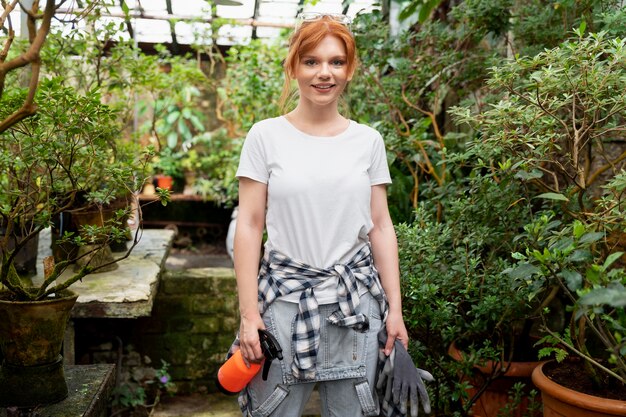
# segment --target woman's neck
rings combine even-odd
[[[349,121],[338,112],[336,108],[332,111],[325,111],[321,109],[317,112],[308,111],[303,109],[298,105],[294,110],[284,115],[290,123],[303,132],[316,136],[335,136],[343,132],[349,126]]]
[[[293,119],[304,122],[314,124],[319,124],[332,123],[345,118],[340,114],[336,105],[316,106],[309,105],[308,103],[299,102],[295,109],[288,113]]]

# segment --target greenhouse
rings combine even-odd
[[[608,417],[626,414],[626,1],[615,0],[0,0],[0,416],[191,417],[280,416]]]

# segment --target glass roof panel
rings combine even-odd
[[[206,0],[183,0],[185,1],[177,0],[172,0],[172,10],[174,15],[192,15],[200,13],[201,11],[205,11],[208,14],[210,11],[210,7]],[[163,3],[161,7],[165,8],[165,0],[159,0],[159,3]],[[142,3],[146,0],[143,0],[142,2]]]
[[[243,5],[239,6],[227,6],[217,5],[217,14],[219,17],[230,18],[252,18],[254,14],[255,2],[254,0],[237,0]]]
[[[178,44],[190,44],[197,38],[193,32],[210,33],[211,5],[207,0],[171,0],[172,14],[168,13],[166,0],[125,0],[130,10],[130,22],[138,42],[155,43],[172,43],[172,31],[168,19],[177,19],[173,29]],[[219,3],[237,2],[241,5],[229,5],[217,4],[216,9],[217,17],[236,20],[235,24],[228,22],[220,28],[217,43],[223,45],[230,45],[238,43],[248,43],[253,34],[251,22],[257,27],[256,36],[262,38],[276,37],[282,27],[288,27],[294,25],[295,17],[301,7],[300,0],[258,0],[258,7],[255,16],[255,0],[214,0]],[[342,0],[320,0],[304,6],[304,11],[315,11],[325,13],[341,13],[343,8]],[[77,0],[67,0],[56,14],[60,18],[52,23],[57,27],[66,24],[74,14],[80,11]],[[124,14],[118,0],[108,0],[110,5],[100,19],[102,23],[109,22],[124,23]],[[376,0],[354,0],[348,7],[348,15],[354,17],[357,13],[378,8]],[[16,10],[11,13],[13,26],[18,34],[20,29],[20,11]],[[128,32],[122,37],[129,38]],[[210,38],[205,36],[208,42]]]
[[[136,40],[139,42],[162,43],[172,42],[172,39],[169,22],[166,20],[144,19],[134,19],[131,24],[132,24],[136,33]]]

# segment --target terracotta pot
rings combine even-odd
[[[52,229],[52,251],[56,262],[75,259],[80,255],[79,247],[71,242],[59,243],[58,240],[65,232],[70,232],[76,234],[80,234],[81,227],[91,225],[102,227],[104,225],[110,223],[117,211],[128,207],[130,203],[128,198],[118,198],[109,205],[100,209],[96,207],[79,207],[60,214],[54,221]],[[110,249],[115,252],[123,252],[127,250],[126,242],[117,243],[117,242],[110,243]],[[120,220],[119,227],[126,226],[127,220],[128,219],[124,218]],[[128,228],[128,238],[132,237]]]
[[[82,207],[72,210],[71,211],[72,220],[73,225],[80,229],[81,226],[88,225],[103,226],[111,221],[114,217],[116,211],[127,208],[130,204],[128,198],[117,198],[108,205],[100,208],[96,206]]]
[[[532,378],[533,382],[542,393],[543,405],[543,417],[603,417],[626,416],[626,401],[613,400],[584,394],[564,387],[548,378],[543,372],[543,364],[533,371]]]
[[[511,362],[506,365],[506,372],[500,377],[493,380],[473,405],[471,409],[472,415],[476,417],[497,417],[499,411],[509,403],[509,393],[515,383],[521,382],[525,384],[525,391],[528,392],[535,387],[530,379],[534,369],[543,362]],[[502,363],[494,364],[491,360],[484,366],[475,366],[476,372],[467,380],[474,387],[467,390],[470,399],[477,393],[479,388],[486,382],[488,376],[492,374],[495,366],[502,368]],[[520,417],[527,411],[529,402],[529,397],[524,397],[519,405],[508,417]],[[453,342],[448,351],[448,354],[457,361],[464,361],[463,354]]]
[[[167,190],[172,190],[174,185],[174,178],[168,175],[157,175],[153,178],[155,178],[156,186],[162,189]]]
[[[0,406],[32,407],[61,401],[67,396],[68,392],[63,370],[63,362],[60,353],[70,312],[76,301],[78,295],[71,291],[63,290],[60,297],[41,301],[24,302],[18,301],[7,301],[6,293],[0,292],[0,348],[4,357],[0,370]]]

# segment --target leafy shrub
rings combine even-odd
[[[499,101],[475,115],[467,108],[454,111],[480,133],[482,140],[475,145],[486,160],[505,161],[532,201],[533,215],[516,240],[522,247],[514,255],[519,262],[510,272],[510,277],[531,291],[530,295],[543,305],[557,295],[568,302],[569,326],[559,331],[544,327],[548,335],[543,341],[558,346],[545,349],[543,353],[556,353],[559,361],[569,354],[583,358],[588,372],[598,385],[615,383],[615,379],[626,386],[626,360],[623,334],[626,323],[622,308],[626,278],[623,268],[624,193],[626,109],[626,39],[610,37],[606,32],[586,34],[582,23],[573,37],[560,45],[531,57],[516,57],[493,71],[488,86],[502,94]],[[504,173],[500,162],[496,174]],[[609,379],[602,378],[600,374],[611,375]],[[591,348],[599,342],[601,349]]]
[[[431,385],[433,393],[433,407],[438,415],[467,414],[474,400],[467,398],[463,376],[472,374],[472,366],[490,361],[503,363],[518,358],[519,353],[527,351],[530,346],[528,335],[531,329],[533,308],[528,302],[528,291],[515,284],[504,271],[515,263],[510,254],[517,247],[514,239],[528,219],[527,205],[516,201],[523,192],[512,178],[500,177],[480,173],[482,167],[477,167],[465,181],[458,184],[460,193],[450,197],[444,204],[446,208],[441,222],[437,220],[436,213],[427,211],[424,202],[417,212],[414,224],[401,224],[397,227],[405,318],[412,342],[416,345],[412,352],[415,362],[434,373],[436,382]],[[456,363],[447,353],[452,342],[461,346],[468,360]]]

